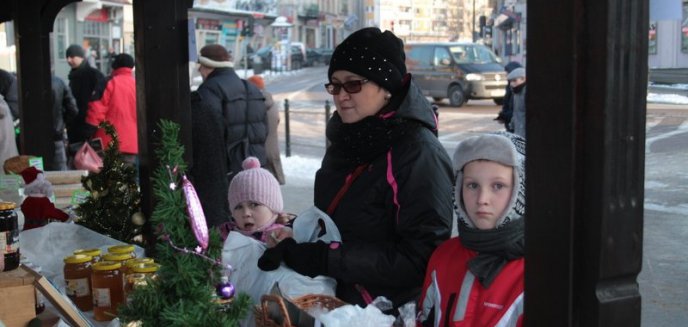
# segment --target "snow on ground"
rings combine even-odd
[[[321,167],[321,158],[312,158],[297,156],[286,157],[282,154],[281,159],[284,173],[289,184],[297,186],[313,186],[316,171]]]
[[[688,97],[676,94],[666,94],[648,93],[647,98],[647,102],[650,103],[676,104],[687,105],[688,103]]]

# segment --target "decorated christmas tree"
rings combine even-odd
[[[82,178],[82,185],[89,193],[88,197],[75,210],[78,217],[77,223],[99,233],[127,243],[141,243],[140,234],[145,220],[140,212],[140,194],[136,179],[136,169],[132,165],[125,163],[119,149],[120,144],[117,133],[111,124],[105,121],[98,125],[112,138],[104,152],[103,167],[99,172],[90,174]]]
[[[184,151],[178,140],[179,128],[177,124],[163,120],[159,125],[162,132],[161,146],[155,151],[161,165],[153,174],[155,206],[151,219],[157,238],[155,261],[161,265],[156,277],[147,281],[146,285],[137,287],[129,296],[127,304],[119,309],[120,320],[124,323],[139,323],[146,327],[151,326],[237,326],[246,313],[251,303],[249,297],[243,294],[235,295],[231,284],[223,285],[221,276],[228,273],[228,267],[224,267],[221,263],[222,242],[216,229],[208,230],[196,193],[184,174],[186,167],[182,158]]]

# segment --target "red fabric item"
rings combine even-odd
[[[65,221],[70,217],[66,213],[56,208],[52,202],[47,197],[37,196],[29,196],[22,202],[21,209],[25,217],[25,221],[23,230],[29,230],[29,229],[41,227],[47,224],[49,219],[54,220]]]
[[[522,326],[523,321],[524,265],[525,259],[521,258],[508,262],[501,271],[489,288],[484,288],[476,278],[466,289],[462,289],[468,270],[467,261],[477,256],[477,252],[465,248],[458,238],[453,238],[440,245],[433,254],[429,262],[418,308],[421,310],[421,321],[428,317],[431,310],[435,312],[435,321],[434,326],[452,326],[456,327],[481,326]],[[468,290],[468,294],[461,294],[463,290]],[[461,302],[462,297],[468,302]]]
[[[24,180],[25,184],[29,184],[34,181],[37,177],[39,173],[43,172],[39,170],[32,166],[31,166],[21,171],[21,175]]]
[[[130,154],[138,154],[137,116],[136,101],[136,91],[135,80],[132,74],[132,69],[127,67],[122,67],[112,71],[112,77],[107,83],[104,93],[100,99],[89,103],[89,108],[86,119],[87,123],[94,126],[98,126],[102,121],[107,120],[113,125],[119,137],[120,143],[120,152]],[[109,145],[110,137],[106,135],[103,129],[99,129],[95,134],[93,138],[101,138],[105,150]]]

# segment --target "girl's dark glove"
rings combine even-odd
[[[327,243],[320,241],[313,243],[298,243],[292,238],[288,238],[281,241],[278,245],[273,248],[267,249],[258,261],[259,268],[266,271],[274,270],[278,268],[281,261],[298,273],[311,277],[327,274],[328,254],[329,247]]]

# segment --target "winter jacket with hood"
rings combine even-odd
[[[362,165],[366,168],[354,179],[334,210],[330,215],[341,233],[343,243],[338,248],[329,250],[327,275],[337,279],[337,296],[348,303],[365,305],[367,294],[372,298],[383,296],[393,301],[395,307],[418,299],[428,259],[436,247],[450,236],[452,215],[452,173],[451,162],[445,150],[436,137],[437,121],[433,109],[414,82],[410,81],[404,96],[393,116],[410,123],[402,136],[391,141],[391,147],[384,149],[360,149],[363,153],[372,152],[373,159]],[[358,165],[343,163],[340,145],[334,142],[327,151],[315,180],[315,205],[326,213],[333,200]]]

